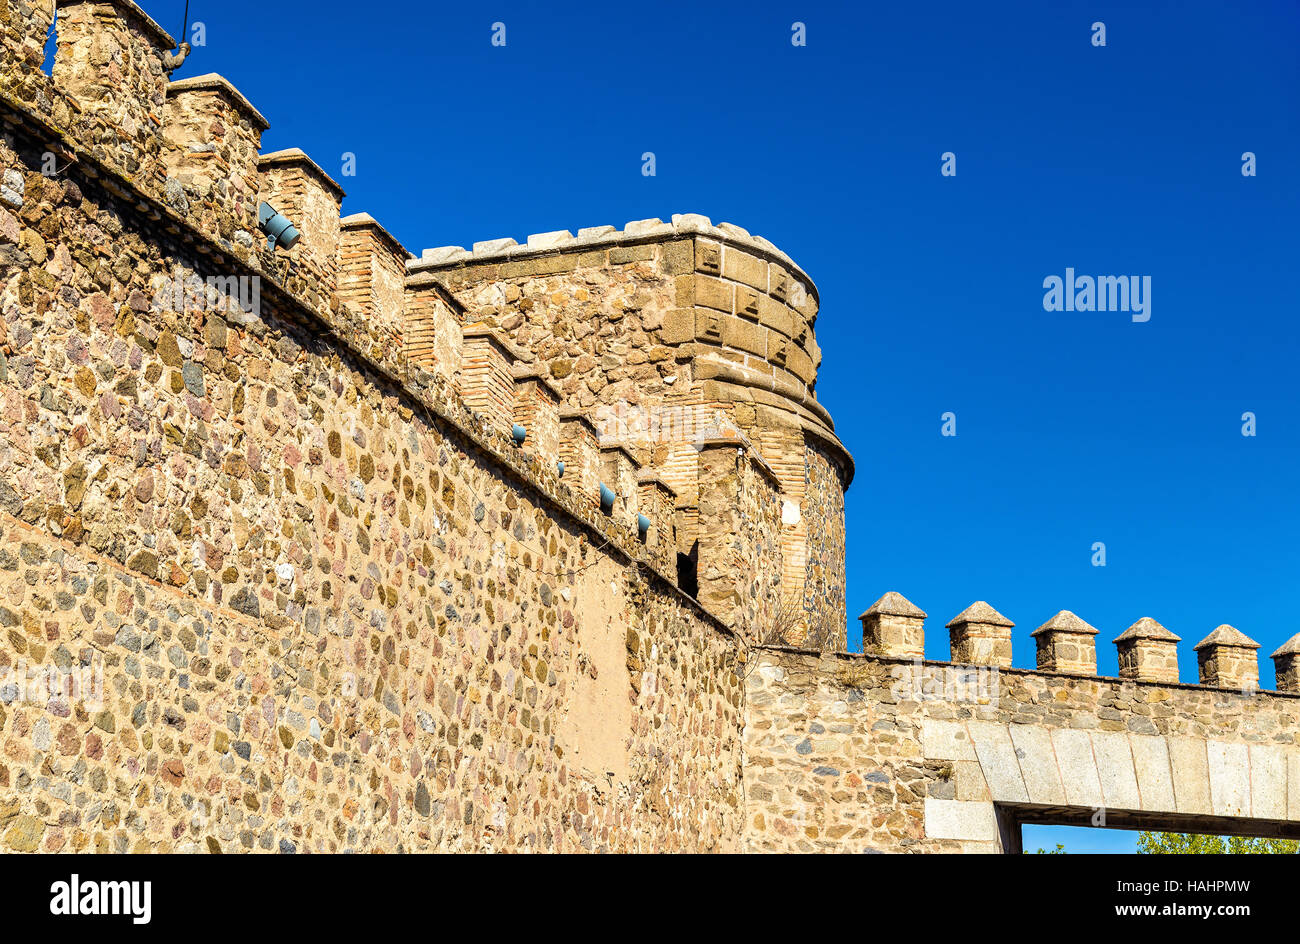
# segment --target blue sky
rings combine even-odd
[[[898,590],[930,614],[927,655],[947,659],[946,621],[978,598],[1015,620],[1015,665],[1034,666],[1030,630],[1064,607],[1099,627],[1099,671],[1117,672],[1112,638],[1146,614],[1180,634],[1183,681],[1196,681],[1193,644],[1225,621],[1261,642],[1261,684],[1273,686],[1270,652],[1300,628],[1297,395],[1300,106],[1300,8],[1293,2],[823,4],[804,2],[605,4],[263,3],[191,0],[191,17],[206,24],[207,42],[176,77],[220,71],[271,120],[265,150],[299,146],[335,173],[346,151],[358,156],[344,212],[370,212],[412,249],[694,212],[743,226],[784,248],[816,281],[823,302],[816,332],[825,355],[818,388],[859,468],[847,498],[849,639],[858,638],[856,615],[886,590]],[[1043,279],[1070,267],[1080,274],[1151,276],[1151,320],[1135,324],[1126,313],[1043,311]],[[143,0],[146,10],[179,34],[184,0]],[[956,153],[957,176],[940,176],[942,152]],[[956,414],[957,436],[940,436],[942,413]],[[656,153],[656,177],[640,174],[644,151]],[[1256,154],[1257,177],[1241,175],[1244,151]],[[1106,47],[1091,45],[1093,22],[1106,23]],[[807,46],[791,45],[793,22],[806,24]],[[1257,436],[1240,434],[1245,411],[1257,415]],[[506,46],[491,45],[492,23],[506,24]],[[1105,542],[1106,567],[1092,566],[1093,542]],[[1055,842],[1039,829],[1025,845]]]

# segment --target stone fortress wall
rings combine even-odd
[[[215,74],[169,82],[163,66],[173,41],[132,2],[61,2],[53,77],[39,71],[49,5],[0,0],[3,46],[0,250],[0,586],[0,838],[7,849],[128,851],[729,850],[739,846],[740,640],[731,627],[677,588],[675,491],[633,452],[599,440],[590,416],[565,410],[551,376],[531,371],[507,335],[462,320],[435,343],[460,355],[457,366],[408,358],[403,344],[441,317],[463,315],[455,296],[413,280],[403,248],[369,216],[340,217],[341,186],[299,150],[259,154],[265,118]],[[777,528],[775,483],[752,472],[762,456],[739,434],[700,444],[702,461],[734,471],[711,485],[764,510],[764,527]],[[756,612],[780,579],[776,534],[759,531],[715,554],[769,563],[768,583],[740,588],[732,607]],[[261,199],[291,218],[304,234],[293,250],[268,250],[254,218]],[[599,508],[600,483],[617,494],[610,514]],[[522,447],[510,439],[516,422],[528,427]]]
[[[1300,838],[1300,634],[1273,654],[1280,692],[1258,690],[1257,644],[1231,626],[1220,626],[1195,646],[1200,684],[1178,684],[1177,636],[1147,617],[1117,636],[1120,678],[1097,677],[1094,626],[1064,610],[1035,630],[1037,670],[1011,668],[1013,623],[984,602],[977,602],[948,623],[952,662],[923,661],[925,613],[897,593],[887,593],[862,615],[865,654],[819,653],[784,646],[757,650],[746,670],[744,770],[747,849],[754,851],[1021,852],[1020,825],[1038,823]]]
[[[1020,821],[1073,821],[1104,806],[1117,825],[1165,822],[1288,835],[1300,813],[1295,712],[1300,643],[1275,652],[1281,694],[1252,691],[1253,643],[1224,626],[1200,646],[1202,685],[1177,685],[1176,639],[1148,620],[1121,639],[1121,680],[1096,678],[1092,627],[1064,612],[1038,631],[1039,672],[1010,669],[1011,623],[981,603],[950,623],[954,664],[921,662],[924,612],[890,593],[863,615],[865,655],[845,654],[844,497],[853,463],[815,398],[817,289],[799,267],[763,238],[693,215],[425,251],[418,259],[367,213],[340,216],[343,187],[299,149],[260,153],[267,119],[220,75],[168,79],[169,36],[130,0],[60,0],[53,75],[41,71],[50,7],[34,0],[0,0],[0,804],[0,848],[22,851],[737,851],[750,850],[1015,851]],[[255,219],[263,200],[295,222],[303,236],[294,249],[269,249]]]

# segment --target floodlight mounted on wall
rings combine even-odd
[[[272,251],[278,246],[287,250],[293,248],[301,238],[301,234],[295,225],[286,217],[277,211],[268,203],[264,201],[259,204],[258,226],[267,237],[267,250]]]

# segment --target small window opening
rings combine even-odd
[[[677,582],[680,590],[693,598],[698,596],[698,578],[697,574],[698,558],[698,540],[693,544],[689,554],[677,553]]]

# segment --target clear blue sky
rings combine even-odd
[[[986,599],[1015,622],[1015,665],[1033,667],[1032,629],[1063,607],[1099,626],[1099,671],[1115,674],[1114,636],[1146,614],[1182,635],[1182,679],[1195,681],[1194,643],[1225,621],[1261,642],[1261,684],[1273,686],[1270,652],[1300,628],[1297,394],[1300,220],[1300,7],[1294,1],[833,4],[801,2],[458,4],[190,0],[208,36],[178,77],[217,70],[234,82],[271,121],[265,148],[301,147],[334,173],[345,151],[358,156],[344,212],[370,212],[412,249],[694,212],[739,224],[783,247],[819,284],[822,306],[816,334],[825,353],[818,390],[859,467],[847,500],[849,639],[857,639],[856,615],[886,590],[898,590],[930,614],[927,655],[947,659],[946,621],[975,599]],[[1043,278],[1070,268],[1089,275],[1134,274],[1152,277],[1151,321],[1134,324],[1126,313],[1043,311]],[[141,0],[162,25],[179,34],[184,0]],[[944,411],[957,414],[957,437],[939,435]],[[940,176],[942,152],[956,153],[957,176]],[[641,176],[642,152],[656,153],[657,177]],[[1242,177],[1242,152],[1256,153],[1258,176]],[[1258,436],[1241,436],[1243,412],[1257,414]],[[791,45],[792,22],[806,23],[807,46]],[[1106,47],[1091,45],[1093,22],[1106,23]],[[1092,544],[1106,543],[1106,567],[1092,567]],[[492,23],[506,24],[506,46],[491,46]]]

